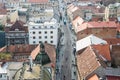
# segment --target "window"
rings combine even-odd
[[[39,43],[42,43],[40,40]]]
[[[39,39],[41,39],[41,36],[39,36]]]
[[[41,31],[39,31],[39,34],[41,34]]]
[[[47,31],[43,32],[46,34],[47,34]]]
[[[35,27],[32,28],[35,29]]]
[[[37,42],[33,41],[33,45],[34,44]]]
[[[47,41],[44,42],[47,43]]]
[[[47,36],[45,36],[45,39],[47,39]]]
[[[50,28],[53,28],[53,26],[50,26]]]
[[[53,41],[50,42],[53,43]]]
[[[35,34],[35,32],[32,33]]]
[[[54,31],[50,31],[51,35],[53,32]]]
[[[33,39],[35,39],[35,36],[33,36]]]
[[[53,37],[54,36],[51,36],[51,40]]]

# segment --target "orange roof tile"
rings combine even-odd
[[[39,45],[31,52],[30,56],[33,58],[31,59],[35,59],[37,55],[40,51],[40,45]]]
[[[92,21],[90,22],[85,22],[77,27],[77,32],[84,30],[88,28],[108,28],[106,27],[112,28],[116,28],[117,30],[117,23],[114,21],[104,22],[106,21],[102,22],[96,22]]]
[[[108,38],[103,40],[107,41],[108,44],[120,44],[120,38]]]
[[[45,46],[45,51],[48,55],[52,63],[55,64],[56,60],[56,56],[55,47],[52,45],[46,43],[44,44]],[[40,51],[40,45],[39,45],[31,52],[31,56],[33,60],[35,59],[37,55]]]
[[[56,62],[56,51],[55,46],[45,43],[45,50],[50,58],[51,62],[55,64]]]
[[[95,74],[88,79],[89,80],[99,80],[98,76]]]
[[[109,61],[111,61],[110,51],[108,43],[107,45],[103,44],[105,45],[92,45],[92,46],[98,54],[105,58]]]
[[[86,48],[82,53],[77,55],[77,62],[78,70],[80,74],[80,76],[85,77],[89,74],[91,73],[99,67],[101,66],[101,65],[99,61],[97,61],[96,56],[94,52],[90,46]]]
[[[79,16],[75,18],[72,22],[74,28],[82,24],[84,21],[80,16]]]
[[[48,0],[28,0],[29,3],[48,3]]]

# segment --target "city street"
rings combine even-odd
[[[66,8],[67,7],[61,5],[65,5],[65,4],[60,1],[59,4],[62,4],[60,5],[62,6],[59,6],[62,16],[62,20],[60,21],[61,29],[61,30],[63,34],[61,38],[60,43],[61,46],[59,47],[60,49],[59,48],[57,63],[56,62],[57,66],[56,80],[76,80],[76,75],[73,74],[76,74],[76,70],[73,65],[75,64],[75,57],[73,53],[73,51],[74,45],[73,45],[75,42],[75,38],[72,32],[69,27],[70,27],[70,24],[68,20],[67,21],[67,16],[65,14],[67,13],[65,13]],[[61,10],[62,9],[64,10]],[[64,22],[65,21],[67,22]]]

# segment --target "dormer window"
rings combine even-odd
[[[15,31],[19,31],[19,29],[15,29]]]

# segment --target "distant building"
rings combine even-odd
[[[117,45],[113,44],[115,45],[103,44],[97,44],[99,45],[94,45],[86,47],[83,51],[77,53],[77,61],[78,75],[78,79],[81,80],[98,80],[102,79],[107,80],[105,79],[110,80],[114,80],[118,79],[119,80],[120,78],[120,70],[119,65],[120,67],[120,60],[119,62],[120,54],[119,56],[120,48],[119,50],[120,45],[119,44]]]
[[[18,11],[15,9],[8,9],[7,12],[7,21],[10,22],[16,22],[14,21],[19,20]]]
[[[103,39],[108,38],[116,38],[117,33],[118,23],[117,23],[114,21],[110,21],[106,22],[104,21],[100,21],[94,22],[96,21],[92,21],[88,22],[82,22],[82,23],[77,25],[77,22],[76,25],[78,26],[75,27],[75,31],[77,35],[77,40],[79,40],[87,36],[92,34],[98,37]]]
[[[0,48],[4,46],[5,46],[5,32],[4,31],[0,31]]]
[[[44,44],[44,42],[47,43],[57,46],[58,40],[58,30],[59,24],[56,19],[53,18],[49,21],[42,22],[42,20],[38,19],[39,20],[34,20],[34,22],[29,22],[28,26],[30,27],[28,29],[29,33],[29,44],[38,44],[43,42]]]
[[[24,23],[20,21],[17,21],[13,24],[7,24],[5,27],[5,35],[6,41],[6,45],[10,45],[21,44],[28,44],[28,26],[24,24]]]

